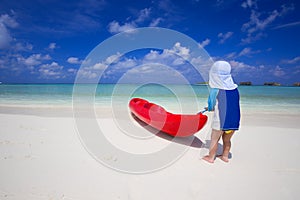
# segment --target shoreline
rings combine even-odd
[[[269,126],[289,128],[300,128],[300,116],[298,112],[284,113],[280,111],[276,111],[268,112],[256,110],[250,110],[241,108],[241,124],[246,125],[248,124],[258,126]],[[0,114],[5,115],[5,114],[14,115],[28,115],[33,116],[44,117],[73,118],[73,107],[66,105],[6,105],[0,104]],[[95,113],[97,118],[113,118],[117,116],[118,108],[113,110],[110,106],[105,105],[99,106],[95,105]],[[121,108],[121,111],[124,115],[125,110]],[[206,112],[205,115],[210,115],[210,113]]]
[[[8,114],[31,115],[41,116],[64,117],[73,117],[73,107],[71,103],[71,105],[51,104],[53,105],[47,104],[25,104],[21,105],[21,104],[17,105],[9,104],[0,104],[0,114]],[[254,108],[250,106],[245,107],[241,106],[241,116],[254,117],[262,119],[263,118],[259,116],[274,117],[275,121],[280,121],[276,119],[283,117],[283,118],[290,117],[292,121],[300,119],[300,114],[297,110],[288,112],[284,109],[280,110],[281,109],[271,109],[261,110],[257,108]],[[95,104],[95,112],[101,112],[107,116],[112,116],[110,112],[112,111],[112,107],[110,105],[98,104],[100,105]],[[84,109],[84,105],[82,108]]]
[[[0,83],[0,88],[2,84],[2,86],[17,85],[57,85],[134,85],[139,84],[143,85],[145,83]],[[247,87],[252,86],[257,87],[255,86],[272,87],[299,87],[298,85],[294,85],[298,82],[294,83],[287,84],[273,85],[268,85],[264,83],[247,85],[241,84],[236,84],[240,87]],[[208,85],[209,84],[203,83],[192,83],[188,84],[176,83],[168,83],[164,85],[184,85],[199,86],[203,86],[207,87]]]

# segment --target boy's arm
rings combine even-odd
[[[208,100],[208,106],[207,110],[210,111],[214,111],[214,108],[216,104],[216,100],[217,96],[219,90],[216,88],[212,88],[210,91],[209,97]]]

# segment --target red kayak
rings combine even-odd
[[[156,104],[152,103],[140,98],[132,98],[129,104],[129,107],[132,113],[139,119],[149,125],[172,136],[177,137],[187,137],[192,135],[199,131],[206,124],[207,120],[207,116],[200,113],[194,115],[180,114],[173,114],[168,112],[162,107]]]

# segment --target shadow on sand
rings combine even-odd
[[[194,136],[184,137],[175,137],[171,136],[164,132],[160,131],[159,131],[156,129],[147,124],[138,118],[133,114],[131,112],[132,117],[136,120],[136,122],[148,131],[153,134],[157,136],[166,140],[178,143],[183,145],[190,146],[196,148],[204,148],[205,146],[205,144],[198,138]]]
[[[194,136],[186,137],[185,138],[179,137],[175,137],[171,136],[164,132],[158,130],[152,127],[141,120],[131,113],[132,117],[136,120],[136,122],[148,131],[153,134],[161,138],[184,145],[189,146],[196,148],[204,148],[209,149],[209,146],[211,142],[211,140],[206,140],[204,144],[199,138],[198,138]],[[223,151],[223,145],[220,143],[218,143],[218,148],[217,155],[221,155]],[[229,159],[233,158],[232,157],[232,155],[230,152],[229,154]]]
[[[217,156],[222,155],[223,151],[223,145],[219,143],[218,144]],[[206,140],[205,143],[206,145],[203,147],[209,149],[209,146],[211,142],[211,140]],[[228,158],[231,159],[232,157],[232,155],[230,151],[229,154]]]

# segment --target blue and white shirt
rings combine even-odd
[[[239,93],[237,88],[236,88],[232,90],[226,90],[214,88],[212,88],[209,95],[208,102],[208,111],[213,111],[218,108],[219,114],[220,124],[220,130],[237,130],[239,129],[240,121],[240,112],[239,97]],[[218,101],[217,108],[216,107],[215,109],[216,103]]]

